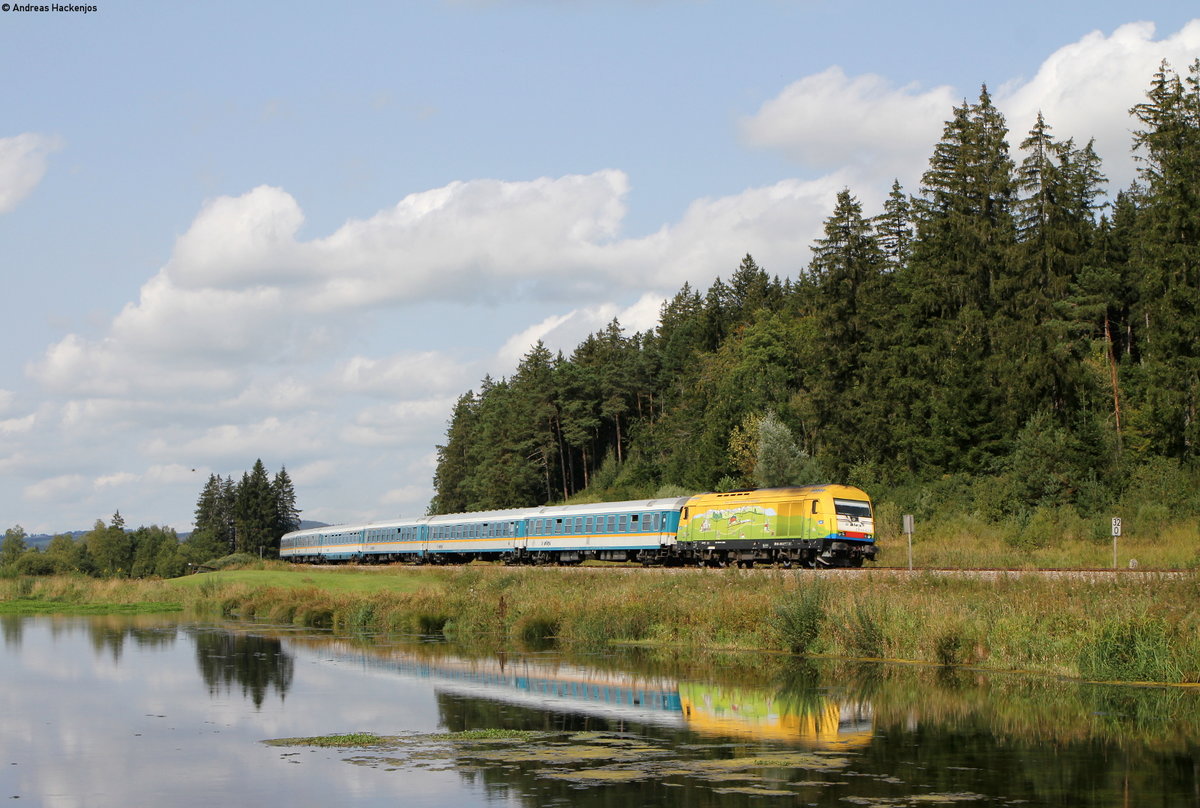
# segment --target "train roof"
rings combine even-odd
[[[509,521],[537,517],[562,517],[591,514],[599,515],[658,510],[680,510],[691,497],[674,497],[628,501],[570,505],[559,505],[435,515],[362,523],[334,525],[291,532],[287,536],[306,536],[384,528],[414,526],[426,524],[442,524],[481,523],[497,521]]]

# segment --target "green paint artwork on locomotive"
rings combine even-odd
[[[872,527],[869,523],[870,505],[868,496],[859,489],[839,484],[699,495],[690,499],[683,511],[678,537],[680,542],[761,541],[784,540],[814,540],[835,537],[848,526],[839,526],[839,518],[835,502],[843,500],[859,503],[868,515],[868,521],[850,528],[861,534],[844,533],[860,540],[871,541]]]
[[[708,510],[694,515],[686,535],[681,535],[680,539],[686,541],[770,540],[787,539],[813,539],[827,536],[834,532],[834,528],[825,526],[828,520],[800,515],[781,515],[776,509],[762,506],[740,507]]]
[[[775,509],[759,506],[745,506],[723,509],[713,509],[693,515],[692,538],[697,538],[696,534],[715,540],[746,539],[765,539],[774,538],[779,535],[787,535],[788,525],[781,525],[779,516]]]

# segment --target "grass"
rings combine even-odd
[[[968,516],[923,526],[919,522],[913,538],[913,563],[916,568],[958,568],[1111,569],[1113,565],[1112,537],[1106,534],[1098,536],[1080,529],[1064,528],[1055,534],[1054,541],[1041,545],[1024,542],[1021,531],[1008,525],[991,523]],[[1185,522],[1163,526],[1158,532],[1136,536],[1122,536],[1117,543],[1117,566],[1125,570],[1133,560],[1141,569],[1192,569],[1200,565],[1200,529],[1194,519]],[[908,542],[904,535],[889,530],[878,537],[878,564],[893,567],[905,567],[908,562]]]
[[[156,614],[182,611],[183,606],[179,603],[165,602],[119,603],[62,603],[22,599],[9,601],[0,601],[0,615],[32,615],[55,614],[82,615]]]
[[[421,572],[399,567],[383,567],[376,569],[333,567],[320,569],[308,568],[282,567],[274,569],[249,569],[227,570],[193,575],[171,580],[172,584],[186,589],[213,585],[279,588],[285,589],[312,588],[325,592],[344,593],[412,592],[430,585],[431,579]]]
[[[1081,579],[1047,579],[1034,576],[963,578],[927,573],[899,576],[888,573],[834,576],[814,571],[696,571],[521,568],[475,565],[455,568],[331,569],[288,568],[221,571],[170,581],[105,581],[67,576],[0,580],[0,613],[119,613],[182,609],[192,614],[326,628],[349,634],[438,634],[485,648],[522,647],[535,650],[553,646],[587,651],[625,644],[697,650],[759,650],[820,656],[906,660],[934,665],[1029,671],[1099,680],[1200,682],[1200,589],[1197,574]]]

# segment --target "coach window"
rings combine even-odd
[[[626,532],[627,528],[627,516],[623,514],[618,517],[618,532]]]
[[[606,530],[608,533],[612,533],[616,531],[616,517],[612,515],[606,516]]]
[[[574,532],[573,527],[573,520],[569,517],[564,520],[559,520],[563,522],[564,528],[564,533],[571,536]]]
[[[583,517],[575,517],[575,533],[579,534],[583,532]]]
[[[556,519],[554,525],[555,535],[562,535],[564,532],[564,528],[563,521],[560,517],[560,519]]]

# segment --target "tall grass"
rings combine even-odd
[[[565,649],[596,649],[618,643],[711,652],[726,649],[840,657],[901,659],[935,665],[1030,671],[1103,680],[1200,681],[1200,578],[1195,574],[1085,579],[1045,579],[1037,576],[961,577],[925,572],[910,576],[879,572],[849,576],[811,571],[692,571],[471,567],[391,572],[404,582],[389,590],[318,587],[321,576],[304,569],[271,579],[271,585],[257,585],[220,574],[184,587],[168,582],[101,581],[67,577],[0,581],[0,601],[37,600],[47,603],[134,603],[172,601],[198,615],[327,628],[351,634],[441,635],[485,647],[557,645]]]

